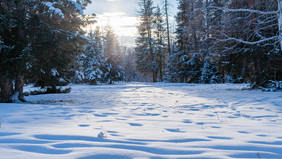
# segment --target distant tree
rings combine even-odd
[[[89,35],[89,37],[92,41],[93,42],[86,47],[84,57],[82,58],[83,64],[83,75],[85,78],[86,82],[90,82],[90,84],[92,84],[96,85],[99,80],[101,82],[104,72],[102,71],[103,69],[104,63],[105,63],[103,54],[102,37],[103,39],[101,32],[100,33],[100,28],[101,27],[97,26],[94,32],[90,32]]]
[[[159,81],[163,81],[163,77],[164,71],[166,64],[166,60],[168,52],[167,50],[168,46],[165,42],[166,35],[166,31],[164,27],[164,22],[160,7],[158,6],[154,14],[153,28],[154,32],[153,30],[154,48],[154,50],[155,62],[157,66],[155,68],[158,74],[155,76],[159,77]]]
[[[152,81],[155,82],[157,81],[157,67],[156,58],[154,50],[155,42],[153,38],[153,30],[154,16],[154,12],[153,1],[151,0],[139,0],[138,3],[140,7],[140,9],[138,13],[140,17],[139,19],[138,32],[139,35],[136,40],[136,49],[135,47],[136,54],[137,60],[136,58],[137,67],[139,71],[145,74],[151,73],[152,75]]]
[[[204,49],[202,43],[204,41],[206,33],[205,26],[206,28],[205,21],[205,16],[203,8],[204,6],[203,1],[199,0],[198,1],[186,0],[179,0],[179,11],[176,18],[177,22],[177,26],[176,35],[177,33],[176,42],[174,48],[173,54],[170,55],[169,59],[169,63],[166,74],[168,75],[167,79],[172,82],[199,82],[202,63],[202,50]]]
[[[129,47],[121,47],[122,57],[121,59],[124,70],[124,80],[127,82],[136,81],[140,81],[138,69],[137,71],[136,67],[136,62],[135,64],[136,59],[135,52],[133,48]]]
[[[104,43],[105,41],[104,48],[105,65],[103,66],[105,74],[104,75],[104,82],[111,84],[115,81],[121,81],[123,78],[123,69],[121,65],[121,59],[120,50],[118,42],[116,35],[113,30],[111,26],[107,26],[105,29],[105,37]]]
[[[169,15],[169,7],[170,3],[169,5],[168,0],[163,0],[164,5],[165,19],[166,27],[167,43],[168,46],[167,47],[168,53],[171,54],[171,41],[170,30]]]

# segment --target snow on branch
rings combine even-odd
[[[52,5],[57,4],[56,2],[51,2],[53,3],[49,2],[41,2],[42,4],[48,7],[50,12],[54,12],[54,13],[59,15],[60,16],[64,19],[64,15],[62,11],[60,10],[62,9],[56,8]]]
[[[244,12],[255,13],[265,15],[278,14],[279,12],[279,10],[275,11],[262,11],[258,10],[246,9],[232,9],[224,7],[218,7],[212,6],[209,8],[222,10],[228,12]]]
[[[89,43],[94,43],[92,42],[94,41],[89,38],[84,36],[77,33],[76,34],[65,30],[59,29],[54,29],[56,30],[52,30],[55,32],[64,34],[72,38],[78,38],[83,40]]]
[[[82,5],[77,3],[72,0],[68,0],[68,2],[69,2],[74,6],[76,11],[78,11],[82,16],[83,14],[83,6]]]
[[[247,41],[240,39],[232,37],[229,36],[222,32],[219,32],[225,37],[227,38],[225,39],[215,39],[220,41],[223,42],[230,41],[234,41],[248,45],[254,45],[262,43],[267,41],[276,40],[278,39],[279,41],[279,36],[273,36],[268,38],[264,38],[260,40],[256,41]]]

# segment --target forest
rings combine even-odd
[[[6,103],[14,102],[16,100],[26,102],[23,86],[31,84],[40,87],[44,90],[38,93],[67,93],[70,89],[62,90],[59,86],[65,86],[71,83],[84,83],[95,85],[103,83],[110,84],[119,81],[131,82],[132,81],[211,84],[220,83],[250,83],[250,88],[274,91],[281,90],[282,73],[281,30],[282,19],[281,0],[178,0],[178,12],[175,16],[176,22],[176,30],[172,30],[169,21],[169,1],[164,0],[161,6],[155,6],[153,0],[136,0],[139,6],[137,13],[139,22],[137,27],[138,33],[134,48],[122,47],[112,26],[101,27],[97,26],[92,30],[85,30],[87,26],[97,23],[95,14],[87,15],[82,12],[92,0],[0,0],[0,70],[1,102]]]
[[[0,159],[181,159],[282,159],[282,8],[282,0],[0,0]]]

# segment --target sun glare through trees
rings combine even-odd
[[[282,153],[282,0],[0,0],[0,159],[36,159],[40,158],[71,159],[221,159],[254,158],[282,159]]]

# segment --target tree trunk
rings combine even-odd
[[[4,103],[11,103],[13,102],[12,98],[13,92],[13,83],[11,79],[4,79],[1,84],[1,102]]]
[[[23,78],[24,79],[23,75],[17,74],[15,82],[15,94],[18,94],[18,100],[22,102],[26,102],[26,99],[25,101],[23,90],[24,82]]]
[[[251,13],[250,18],[251,25],[250,26],[251,31],[252,30],[256,27],[256,23],[254,21],[256,17],[257,16],[253,13]],[[250,10],[254,9],[255,4],[255,0],[249,0],[248,2],[249,8]]]
[[[169,22],[168,9],[168,2],[169,1],[165,0],[165,10],[166,20],[167,32],[167,36],[168,48],[168,52],[170,56],[171,53],[171,49],[170,34]]]
[[[278,26],[279,24],[278,28],[279,26],[279,32],[280,46],[281,52],[282,50],[282,0],[278,0],[278,12],[279,10],[278,17]]]
[[[56,85],[54,84],[52,84],[51,88],[52,86],[51,90],[51,93],[57,93]]]
[[[157,82],[156,79],[156,74],[154,70],[153,75],[153,83]]]
[[[163,59],[164,58],[160,57],[160,67],[159,65],[160,69],[160,82],[163,82],[163,71],[162,66],[163,68],[162,64],[163,65],[162,61]]]
[[[206,0],[206,36],[207,40],[206,49],[208,53],[209,51],[209,45],[210,31],[210,13],[209,4],[209,0]]]

